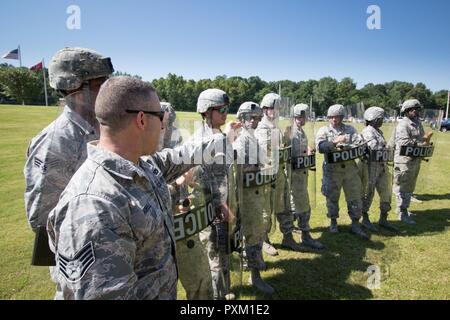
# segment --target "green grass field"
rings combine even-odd
[[[418,197],[425,201],[420,204],[413,204],[411,210],[417,214],[417,226],[403,226],[398,221],[393,222],[402,229],[398,235],[385,231],[372,235],[371,241],[365,242],[348,233],[350,221],[342,195],[341,200],[340,234],[332,235],[327,232],[328,221],[326,217],[325,198],[320,194],[321,168],[321,155],[318,159],[319,164],[316,177],[317,205],[312,214],[311,224],[314,237],[318,238],[329,248],[321,253],[301,253],[284,250],[275,244],[281,243],[281,233],[275,232],[271,238],[281,254],[277,258],[266,257],[268,269],[262,273],[264,279],[276,289],[276,293],[271,297],[261,295],[247,285],[248,273],[244,271],[242,286],[238,272],[233,273],[233,289],[240,299],[446,299],[450,299],[450,234],[448,229],[450,214],[450,152],[450,133],[439,133],[437,149],[431,161],[423,165],[420,177],[421,184],[417,189]],[[53,299],[54,286],[49,279],[48,269],[44,267],[31,267],[30,262],[33,243],[33,234],[29,228],[25,217],[23,196],[24,186],[23,170],[26,150],[30,139],[61,113],[61,108],[2,106],[0,113],[0,299]],[[381,280],[379,290],[367,288],[368,268],[372,264],[381,269]],[[193,113],[178,113],[178,120],[191,121],[199,117]],[[371,213],[372,221],[378,216],[376,197]],[[184,292],[180,286],[179,298],[184,298]],[[395,219],[395,214],[391,211],[390,220]],[[326,123],[320,122],[317,127]]]

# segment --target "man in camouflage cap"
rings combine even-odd
[[[368,239],[368,236],[362,230],[359,222],[362,212],[362,196],[361,194],[362,186],[357,165],[355,160],[351,160],[337,163],[329,163],[326,156],[323,165],[322,192],[326,199],[328,213],[326,214],[331,221],[330,226],[330,232],[334,233],[338,233],[337,219],[339,216],[339,201],[341,189],[344,189],[349,215],[352,221],[351,231],[355,234],[364,239]],[[337,104],[331,106],[328,110],[327,115],[329,122],[328,126],[320,128],[316,137],[316,146],[320,153],[325,154],[347,148],[352,145],[359,145],[363,140],[354,127],[344,124],[345,108],[341,105]]]
[[[65,299],[175,299],[177,286],[173,216],[170,196],[167,185],[194,166],[195,155],[205,150],[213,157],[216,143],[223,144],[223,135],[214,135],[208,139],[155,153],[158,147],[163,116],[157,94],[151,85],[140,80],[129,77],[113,77],[102,85],[95,106],[96,116],[100,124],[100,140],[88,143],[88,158],[75,174],[62,194],[57,206],[49,213],[48,226],[50,246],[56,257],[57,280],[60,290],[55,297]],[[180,157],[189,160],[181,162]]]
[[[369,150],[367,162],[365,161],[360,163],[362,170],[363,195],[362,224],[364,227],[371,231],[377,232],[378,230],[370,221],[369,216],[369,212],[375,193],[375,189],[378,193],[380,198],[380,217],[378,223],[380,226],[393,231],[397,231],[396,227],[388,223],[387,219],[388,213],[391,209],[391,174],[389,171],[387,160],[389,157],[389,152],[393,149],[389,149],[386,141],[380,128],[383,123],[385,113],[383,109],[378,107],[369,107],[364,114],[364,118],[366,122],[366,126],[361,133],[367,144]],[[377,153],[382,155],[386,152],[386,156],[377,157]]]
[[[403,118],[396,127],[395,134],[394,181],[393,191],[396,195],[397,203],[397,212],[401,221],[407,224],[416,224],[411,218],[408,211],[413,193],[416,185],[422,159],[400,155],[401,147],[406,145],[417,146],[428,146],[433,132],[425,133],[419,117],[420,111],[422,107],[421,103],[416,99],[409,99],[404,102],[401,107],[401,114]]]
[[[266,266],[262,254],[262,248],[263,242],[266,237],[266,231],[264,219],[264,208],[270,205],[270,195],[271,185],[270,180],[266,179],[255,179],[256,175],[262,174],[266,161],[265,149],[261,148],[254,134],[255,129],[262,117],[262,111],[258,104],[251,102],[245,102],[239,108],[237,117],[241,125],[241,130],[239,135],[233,143],[233,148],[237,155],[237,162],[239,167],[237,177],[237,186],[238,190],[241,215],[241,228],[243,235],[245,245],[244,246],[248,267],[251,273],[249,283],[261,291],[267,294],[272,294],[275,290],[261,279],[260,270],[265,270]],[[261,181],[252,185],[249,181],[257,181]]]
[[[311,214],[311,210],[308,191],[308,182],[309,168],[300,168],[292,171],[291,184],[291,196],[295,214],[294,213],[295,218],[298,222],[299,228],[302,233],[302,240],[301,244],[302,248],[324,249],[324,245],[311,237],[309,223]],[[292,147],[291,154],[291,158],[294,162],[297,158],[314,154],[316,151],[308,146],[308,138],[302,127],[306,124],[307,115],[309,108],[307,104],[296,104],[293,109],[294,125],[287,128],[287,137],[285,134],[285,139],[289,139]]]
[[[32,264],[39,265],[51,265],[53,258],[48,246],[46,227],[48,214],[56,205],[60,195],[68,183],[72,176],[85,160],[87,155],[87,143],[98,138],[98,123],[95,118],[94,105],[100,86],[114,71],[110,58],[105,57],[94,51],[82,48],[65,48],[55,54],[49,66],[50,85],[65,99],[66,105],[61,115],[32,139],[27,152],[27,158],[24,171],[26,185],[25,196],[25,207],[28,221],[32,229],[37,234],[35,248],[43,246],[48,249],[34,253]]]
[[[283,235],[282,246],[297,251],[301,249],[300,245],[295,242],[292,233],[294,229],[293,220],[293,215],[291,214],[289,200],[289,192],[286,168],[278,164],[272,163],[273,166],[278,167],[278,172],[275,184],[275,189],[272,196],[277,195],[273,208],[265,208],[264,212],[266,223],[266,238],[263,244],[263,249],[268,255],[275,256],[279,254],[270,242],[268,235],[272,227],[272,224],[270,212],[274,211],[278,220],[281,231]],[[255,134],[262,148],[266,150],[269,159],[277,159],[275,156],[281,146],[283,134],[276,125],[276,121],[278,117],[276,109],[280,102],[281,98],[277,93],[268,93],[263,98],[260,105],[264,114],[263,118],[259,124]],[[273,140],[277,141],[279,145],[273,145]]]
[[[214,299],[223,299],[232,300],[236,297],[230,290],[230,272],[228,246],[228,224],[227,220],[230,213],[227,203],[228,189],[228,169],[232,160],[226,152],[232,152],[232,147],[227,140],[223,140],[227,142],[222,148],[224,152],[217,156],[212,163],[202,165],[204,172],[203,177],[206,183],[212,185],[212,191],[214,211],[217,213],[217,217],[211,226],[207,228],[200,233],[200,238],[205,244],[207,249],[213,284],[214,294]],[[229,97],[223,90],[217,89],[207,89],[200,93],[197,103],[197,112],[201,115],[203,122],[201,128],[194,133],[192,139],[195,140],[210,136],[216,133],[222,134],[221,128],[225,123],[227,118],[229,102]]]

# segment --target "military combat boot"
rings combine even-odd
[[[389,223],[388,224],[387,217],[388,216],[387,212],[381,212],[380,214],[380,218],[378,224],[379,226],[387,229],[391,231],[398,232],[399,230],[398,228],[393,225]]]
[[[372,232],[378,232],[379,230],[371,223],[369,218],[368,213],[363,213],[362,215],[363,217],[362,222],[362,226],[368,230]]]
[[[265,253],[270,256],[277,256],[279,254],[276,248],[274,248],[270,242],[270,241],[267,236],[265,240],[263,243],[263,248],[262,248]]]
[[[358,220],[352,220],[351,231],[353,233],[361,238],[365,240],[369,240],[369,238],[367,234],[361,229],[361,226]]]
[[[339,232],[338,228],[337,221],[336,219],[331,219],[330,225],[329,229],[331,233],[337,233]]]
[[[310,248],[312,249],[321,250],[325,248],[325,246],[320,242],[319,241],[312,238],[309,232],[304,232],[302,233],[302,237],[301,248],[304,249]]]
[[[288,233],[283,235],[283,239],[281,245],[281,246],[295,251],[299,251],[301,250],[301,246],[297,243],[295,241],[292,235],[292,233]]]
[[[399,215],[399,220],[406,224],[413,225],[417,224],[416,223],[415,221],[411,219],[407,210],[402,210]]]
[[[260,275],[260,271],[255,269],[251,269],[251,275],[249,279],[248,283],[256,288],[262,292],[266,294],[273,294],[274,290],[270,285],[263,281]]]

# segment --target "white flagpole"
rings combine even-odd
[[[449,105],[450,95],[450,91],[448,91],[447,102],[446,115],[446,119],[448,119]]]
[[[21,52],[20,45],[18,45],[19,60],[19,67],[22,67],[22,61]]]
[[[46,78],[45,66],[44,57],[42,60],[43,79],[44,81],[44,85],[45,101],[47,107],[48,105],[48,97],[47,93]]]
[[[19,61],[19,66],[21,69],[22,65],[22,61],[21,52],[20,45],[18,45]],[[22,105],[24,105],[24,101],[22,99]]]

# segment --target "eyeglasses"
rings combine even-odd
[[[130,110],[128,109],[127,108],[126,113],[136,113],[143,112],[145,114],[149,114],[155,116],[157,116],[160,120],[162,123],[164,118],[165,112],[163,111],[152,111],[134,110]]]
[[[222,106],[220,107],[212,108],[212,110],[217,111],[222,114],[227,113],[228,111],[228,106]]]

